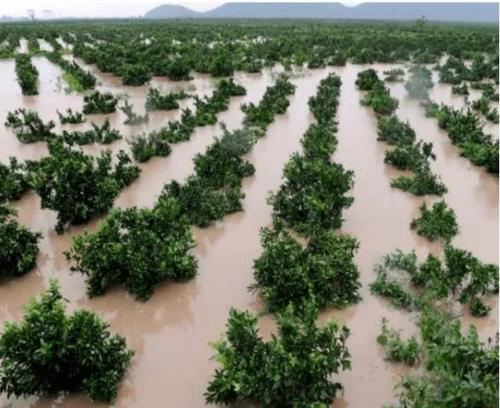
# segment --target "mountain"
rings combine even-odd
[[[212,18],[216,19],[225,18],[243,19],[247,18],[306,19],[344,19],[367,20],[415,20],[423,16],[429,21],[498,23],[498,17],[499,7],[498,3],[367,3],[349,7],[339,3],[226,3],[212,10],[204,12],[197,12],[183,6],[165,5],[154,8],[145,14],[145,18],[159,19]]]
[[[147,12],[144,17],[146,18],[165,19],[185,19],[190,18],[201,17],[203,13],[199,13],[186,7],[177,5],[169,5],[165,5],[159,6]]]

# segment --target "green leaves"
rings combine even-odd
[[[36,258],[39,251],[38,246],[38,242],[42,235],[31,231],[18,223],[15,219],[16,211],[4,205],[0,205],[0,279],[9,277],[20,276],[28,272],[36,266]]]
[[[475,327],[471,326],[466,334],[462,334],[459,321],[453,318],[449,314],[437,311],[431,308],[425,308],[420,319],[420,325],[425,353],[427,355],[426,370],[417,374],[404,377],[398,386],[399,392],[399,407],[430,407],[457,408],[474,408],[495,407],[498,403],[498,383],[499,379],[498,370],[498,339],[496,344],[484,344],[480,341]]]
[[[324,232],[312,238],[304,249],[287,231],[264,229],[261,233],[261,238],[263,249],[261,256],[255,260],[254,269],[254,277],[256,282],[251,289],[259,289],[266,301],[268,310],[272,312],[282,310],[291,304],[298,311],[303,310],[308,303],[315,302],[319,309],[328,306],[342,308],[359,300],[359,272],[353,259],[358,246],[357,241],[353,238],[343,235],[337,236],[330,232]]]
[[[22,91],[22,95],[37,95],[38,93],[37,83],[39,74],[37,69],[31,62],[31,58],[29,54],[16,54],[15,58],[16,68],[15,68],[18,81]]]
[[[242,179],[254,174],[255,170],[252,164],[241,158],[251,150],[259,135],[252,129],[245,128],[229,132],[223,127],[223,137],[215,139],[214,143],[208,147],[205,153],[197,155],[194,159],[195,173],[189,177],[183,185],[174,181],[164,187],[160,200],[164,197],[174,198],[178,200],[184,213],[191,223],[201,227],[205,227],[231,213],[242,209],[241,199],[245,196],[241,192]]]
[[[109,333],[107,324],[91,312],[82,310],[69,316],[65,314],[64,302],[56,281],[51,281],[48,290],[37,299],[32,299],[26,308],[24,320],[19,323],[7,323],[0,339],[0,392],[4,392],[8,395],[23,396],[53,394],[60,392],[86,392],[92,399],[105,402],[112,402],[116,397],[119,384],[130,363],[133,352],[127,349],[125,339],[120,336],[113,336]]]
[[[292,306],[277,315],[278,334],[266,343],[259,336],[256,326],[258,320],[247,312],[240,312],[232,309],[228,320],[226,337],[213,345],[217,360],[223,368],[216,370],[214,377],[207,388],[206,397],[208,403],[227,404],[243,401],[253,401],[264,407],[277,407],[290,408],[300,406],[325,406],[333,401],[337,392],[341,389],[341,385],[330,381],[331,375],[350,368],[350,357],[345,343],[349,333],[347,328],[338,326],[335,322],[329,322],[323,327],[318,327],[315,323],[317,313],[314,308],[308,307],[300,319],[296,315]]]
[[[382,264],[376,266],[377,278],[370,286],[373,293],[389,298],[394,305],[408,309],[414,306],[420,308],[428,302],[450,298],[468,306],[475,315],[487,315],[488,307],[482,302],[482,297],[498,293],[498,266],[491,264],[484,264],[469,252],[449,245],[445,247],[443,260],[429,254],[425,261],[419,264],[414,252],[406,254],[398,250],[386,256]],[[405,272],[410,279],[409,284],[403,284],[402,277],[398,273]]]
[[[99,91],[95,91],[89,95],[84,96],[84,100],[83,113],[87,115],[90,114],[103,114],[112,113],[116,111],[116,107],[119,100],[110,93],[100,93]]]
[[[0,179],[2,182],[0,185],[0,204],[1,204],[7,201],[17,200],[30,188],[29,181],[29,172],[27,164],[19,163],[15,157],[10,157],[9,165],[0,164]]]
[[[195,101],[196,110],[194,114],[188,109],[184,109],[180,120],[168,123],[168,125],[146,135],[136,136],[131,142],[131,148],[135,159],[141,162],[145,162],[154,156],[167,156],[170,152],[169,143],[177,143],[189,140],[196,126],[214,125],[217,121],[217,113],[228,109],[230,97],[235,96],[244,95],[246,92],[245,88],[236,84],[231,77],[229,80],[220,80],[216,88],[211,97],[200,98],[196,96]],[[171,106],[178,106],[177,99],[188,96],[182,92],[175,94],[160,96],[158,90],[149,90],[146,106],[147,110],[152,109],[167,108]],[[132,116],[131,108],[126,106],[129,112],[129,119],[143,119],[142,117]]]
[[[373,89],[380,81],[377,74],[375,70],[371,68],[364,70],[359,72],[357,78],[355,82],[356,87],[360,90],[365,91],[369,91]]]
[[[418,234],[423,236],[432,241],[440,239],[448,243],[458,232],[458,225],[454,211],[448,207],[444,201],[433,203],[432,209],[428,210],[425,202],[420,208],[421,216],[418,218],[413,220],[410,225],[412,229],[415,229]]]
[[[55,50],[54,52],[47,53],[46,55],[49,60],[55,64],[59,66],[64,70],[66,78],[70,78],[73,83],[69,83],[71,90],[82,91],[94,88],[97,82],[95,76],[88,71],[83,69],[75,60],[69,61],[63,58],[61,54]]]
[[[94,234],[85,233],[74,238],[70,251],[66,253],[67,259],[76,263],[70,270],[82,273],[86,278],[88,295],[93,296],[102,295],[113,286],[120,284],[139,300],[145,301],[152,295],[156,286],[166,280],[181,281],[192,279],[197,272],[197,262],[191,250],[194,246],[190,225],[184,215],[179,202],[169,198],[161,199],[153,210],[132,208],[124,210],[118,209],[113,210]]]
[[[425,143],[421,141],[415,142],[416,136],[414,131],[408,122],[402,122],[393,113],[398,105],[398,101],[390,96],[390,93],[372,68],[359,73],[355,84],[369,90],[366,96],[362,99],[361,103],[372,107],[377,114],[378,130],[378,140],[385,142],[390,145],[397,146],[393,149],[386,151],[384,161],[402,170],[411,170],[415,173],[410,176],[398,176],[391,181],[391,186],[418,196],[430,194],[440,196],[447,192],[447,188],[436,174],[432,174],[429,159],[435,160],[435,156],[432,152],[433,143]],[[412,72],[420,72],[416,67]]]
[[[141,62],[134,64],[124,64],[121,68],[119,73],[122,78],[123,85],[134,86],[139,86],[143,85],[148,82],[151,78],[151,74],[150,69],[147,65]]]
[[[82,113],[83,112],[74,112],[71,108],[67,108],[69,109],[66,109],[66,114],[61,114],[58,110],[57,113],[61,124],[77,124],[85,122],[85,119]]]
[[[353,172],[344,170],[342,165],[319,159],[309,160],[295,153],[286,165],[283,174],[285,180],[278,191],[270,197],[269,202],[273,207],[273,219],[284,221],[285,225],[306,236],[314,235],[320,229],[335,229],[340,228],[342,221],[342,212],[344,208],[348,208],[353,202],[353,198],[345,195],[353,186]]]
[[[289,80],[287,76],[281,75],[272,87],[267,87],[264,96],[258,105],[251,103],[242,105],[241,110],[246,114],[243,122],[246,127],[258,127],[265,131],[269,125],[273,121],[276,114],[284,114],[289,105],[288,96],[293,94],[295,90],[295,86]]]
[[[55,134],[51,131],[55,126],[54,122],[50,121],[46,124],[42,121],[37,112],[22,108],[8,113],[6,123],[5,121],[5,126],[13,129],[18,139],[22,143],[32,143],[42,141],[49,141],[55,139]]]
[[[414,365],[420,361],[421,347],[414,336],[406,341],[402,340],[399,332],[387,326],[387,321],[384,317],[382,324],[381,332],[377,338],[377,342],[386,350],[386,358],[390,361],[397,362],[401,362],[411,366]]]
[[[498,175],[499,169],[498,165],[499,145],[498,140],[494,140],[492,136],[483,132],[481,122],[478,116],[469,109],[465,111],[460,111],[446,105],[426,104],[426,115],[434,117],[438,120],[439,127],[446,130],[450,139],[458,148],[461,155],[467,158],[474,164],[478,166],[484,166],[488,172]]]
[[[158,89],[154,88],[149,88],[145,106],[146,111],[169,110],[178,109],[179,105],[178,100],[183,99],[189,96],[183,91],[176,92],[172,92],[162,95]]]
[[[68,224],[76,225],[88,222],[92,218],[109,210],[112,206],[114,200],[121,190],[132,182],[140,174],[140,169],[132,164],[130,158],[121,150],[117,156],[118,160],[116,166],[112,165],[111,151],[106,151],[96,157],[85,154],[81,151],[65,145],[60,140],[49,144],[49,151],[50,155],[40,160],[35,166],[33,177],[33,187],[41,197],[41,207],[57,211],[57,219],[56,232],[61,233]]]
[[[376,114],[382,116],[391,115],[397,108],[399,104],[397,100],[391,97],[389,91],[382,81],[378,77],[376,71],[370,68],[366,70],[359,72],[356,82],[357,89],[368,91],[368,92],[361,101],[361,104],[372,107]]]
[[[306,132],[302,141],[304,149],[304,157],[295,152],[285,166],[283,174],[284,181],[279,190],[271,195],[268,201],[273,207],[273,220],[277,223],[281,223],[304,236],[313,236],[320,231],[340,228],[342,221],[342,210],[352,204],[354,198],[344,195],[353,187],[353,172],[344,170],[343,166],[333,162],[330,158],[334,151],[337,143],[335,135],[336,129],[335,119],[341,83],[340,78],[334,74],[330,74],[319,83],[317,94],[309,99],[309,106],[318,123],[312,124]]]
[[[397,116],[393,115],[391,116],[378,118],[377,124],[378,128],[378,138],[377,140],[385,142],[389,145],[399,146],[403,147],[404,146],[411,145],[415,142],[416,138],[415,132],[408,122],[402,122]]]

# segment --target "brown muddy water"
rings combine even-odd
[[[40,209],[40,199],[31,192],[15,203],[22,223],[44,233],[37,268],[23,277],[0,283],[0,329],[7,320],[21,320],[24,306],[30,297],[43,291],[52,277],[58,278],[70,309],[87,308],[96,311],[110,324],[112,331],[122,334],[136,354],[115,403],[116,407],[155,407],[159,406],[197,408],[205,406],[203,394],[216,366],[209,343],[221,337],[231,307],[259,312],[263,309],[258,298],[246,289],[253,281],[252,261],[260,255],[259,229],[271,224],[271,208],[265,203],[268,192],[277,189],[281,182],[282,169],[290,154],[300,149],[300,139],[312,119],[307,106],[307,99],[315,93],[318,82],[333,70],[341,76],[343,84],[337,118],[339,143],[334,159],[355,172],[354,203],[345,213],[342,232],[355,236],[361,243],[356,259],[361,272],[363,301],[342,311],[330,310],[322,313],[322,319],[334,318],[349,326],[351,333],[348,344],[352,357],[352,370],[336,376],[346,389],[332,406],[353,408],[380,407],[393,401],[393,387],[408,370],[386,362],[375,340],[383,317],[406,335],[417,334],[414,316],[397,310],[369,293],[368,285],[374,278],[373,266],[387,253],[397,248],[416,251],[420,257],[441,251],[439,244],[430,244],[410,230],[409,225],[424,200],[391,188],[390,179],[398,173],[383,163],[385,145],[376,141],[376,120],[371,110],[359,105],[360,95],[354,85],[357,73],[367,66],[348,65],[341,68],[307,71],[291,79],[298,86],[287,113],[277,118],[249,156],[256,169],[255,175],[244,181],[244,211],[225,217],[223,221],[207,229],[194,228],[199,275],[187,284],[162,284],[147,303],[136,302],[120,287],[101,297],[88,300],[82,275],[71,273],[62,253],[71,245],[71,238],[86,229],[94,230],[99,220],[59,236],[53,230],[56,220],[54,212]],[[426,118],[418,102],[407,100],[403,84],[393,84],[390,92],[400,100],[399,116],[410,121],[419,138],[433,142],[437,159],[431,166],[442,177],[450,192],[444,198],[456,212],[461,230],[454,242],[457,246],[468,249],[485,261],[498,263],[498,180],[463,159],[433,118]],[[173,179],[181,180],[191,173],[193,156],[207,147],[220,132],[218,125],[197,129],[189,142],[174,145],[170,156],[141,164],[142,175],[115,200],[118,207],[152,206],[165,183]],[[39,96],[23,97],[17,84],[12,60],[0,61],[0,118],[5,118],[8,111],[24,106],[37,110],[44,120],[57,118],[56,110],[81,109],[83,96],[66,92],[60,69],[43,58],[33,58],[40,73]],[[237,74],[235,79],[247,88],[248,95],[231,99],[229,110],[220,114],[219,119],[231,129],[238,128],[243,117],[239,107],[242,102],[257,102],[272,81],[273,72],[253,75]],[[75,128],[86,129],[91,120],[101,124],[106,118],[127,137],[155,129],[178,117],[178,111],[152,113],[148,125],[133,127],[123,125],[124,115],[120,112],[109,115],[92,115],[90,121]],[[0,407],[102,407],[82,396],[18,399],[0,395]],[[7,128],[0,129],[0,159],[3,163],[12,155],[25,159],[37,159],[47,154],[45,143],[22,145]],[[95,73],[100,83],[99,88],[127,97],[139,113],[143,113],[147,87],[123,87],[118,77],[100,73],[95,67],[84,65]],[[166,90],[185,89],[196,94],[210,94],[215,84],[208,76],[196,76],[192,82],[173,82],[154,77],[152,85]],[[492,298],[490,304],[496,308],[487,319],[462,318],[468,324],[476,324],[483,338],[494,335],[497,329],[498,299]],[[451,89],[440,84],[433,89],[431,97],[437,101],[450,99]],[[260,319],[261,331],[266,337],[275,329],[271,318],[267,316]],[[113,151],[129,148],[124,139],[109,146]],[[86,146],[85,151],[96,153],[104,147]],[[375,65],[380,72],[393,66]],[[456,106],[465,103],[459,98]],[[182,106],[191,106],[189,99]]]

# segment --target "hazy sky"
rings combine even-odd
[[[62,17],[118,17],[141,16],[154,7],[164,4],[181,4],[197,11],[203,11],[212,9],[224,3],[224,1],[216,2],[208,0],[207,1],[157,0],[0,0],[0,17],[4,15],[19,17],[26,16],[29,9],[34,9],[37,18],[49,17],[53,18]],[[342,1],[347,5],[353,5],[353,1]]]
[[[45,15],[44,10],[50,10],[53,17],[75,16],[82,17],[118,17],[137,16],[142,15],[154,7],[164,4],[181,4],[195,10],[202,11],[211,9],[225,3],[223,2],[201,2],[158,0],[0,0],[0,16],[6,15],[13,16],[27,16],[27,9],[33,9],[38,17]]]

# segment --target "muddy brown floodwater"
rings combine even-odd
[[[346,389],[332,406],[353,408],[380,407],[393,401],[393,388],[407,369],[386,362],[375,340],[383,317],[406,334],[418,334],[413,316],[395,309],[369,293],[368,285],[374,278],[373,266],[387,253],[397,248],[416,251],[421,256],[440,252],[440,247],[417,236],[408,226],[423,200],[390,188],[390,179],[398,173],[384,164],[384,145],[376,141],[376,120],[371,110],[359,105],[360,95],[354,85],[357,73],[367,66],[346,65],[346,67],[307,71],[291,79],[298,86],[286,115],[278,116],[249,156],[256,169],[255,175],[244,181],[244,211],[226,217],[216,225],[206,229],[193,228],[199,265],[199,275],[187,284],[162,284],[147,303],[137,302],[119,287],[96,299],[87,299],[82,275],[71,273],[62,253],[70,247],[72,237],[86,229],[94,230],[100,219],[59,236],[53,230],[56,220],[54,212],[40,209],[40,199],[31,192],[15,203],[22,223],[44,233],[37,268],[26,276],[0,283],[0,330],[6,321],[22,319],[24,305],[30,297],[43,291],[52,277],[58,278],[69,309],[86,308],[96,311],[110,324],[112,331],[122,334],[137,354],[120,390],[115,406],[131,408],[164,406],[190,408],[205,407],[203,394],[216,366],[209,343],[222,337],[230,307],[258,312],[263,309],[256,295],[246,290],[253,280],[252,261],[260,255],[259,229],[271,224],[271,209],[266,203],[267,194],[280,186],[283,167],[291,153],[300,149],[300,139],[312,120],[307,103],[322,78],[332,71],[340,74],[343,82],[338,113],[338,147],[334,159],[355,172],[354,203],[345,213],[342,232],[355,236],[361,243],[356,259],[361,272],[363,301],[342,311],[330,310],[322,313],[321,319],[334,318],[349,326],[351,333],[348,344],[352,357],[352,370],[336,376]],[[418,103],[407,99],[402,84],[394,84],[390,90],[400,101],[399,116],[410,121],[418,137],[434,143],[437,160],[431,165],[450,189],[445,201],[456,211],[461,230],[453,243],[471,251],[485,261],[498,263],[498,180],[461,158],[443,131],[439,130],[434,119],[426,118]],[[173,179],[182,180],[192,172],[192,157],[206,148],[221,131],[217,125],[197,129],[189,142],[174,145],[170,157],[153,159],[142,165],[142,175],[115,200],[118,207],[152,206],[165,183]],[[40,73],[40,96],[23,97],[17,84],[12,60],[0,61],[0,119],[4,119],[8,111],[23,106],[37,110],[45,120],[58,118],[55,110],[82,109],[82,96],[65,92],[60,69],[43,58],[33,58]],[[261,74],[237,74],[235,79],[247,88],[248,95],[231,99],[229,110],[219,115],[219,121],[234,129],[240,127],[243,115],[238,106],[244,102],[258,102],[275,74],[267,71]],[[120,112],[109,115],[92,115],[87,123],[72,128],[88,129],[91,120],[101,124],[106,118],[127,137],[157,128],[178,117],[179,111],[152,113],[148,125],[133,127],[123,125],[124,115]],[[78,395],[69,397],[16,399],[0,395],[0,407],[104,407]],[[45,143],[22,145],[7,128],[0,130],[0,159],[3,163],[12,155],[25,159],[37,159],[47,154]],[[143,112],[148,87],[123,87],[119,79],[79,62],[97,75],[100,89],[128,96],[136,111]],[[192,82],[173,82],[154,77],[152,85],[166,90],[185,89],[196,94],[210,94],[215,82],[207,76],[196,76]],[[490,304],[496,308],[488,319],[463,318],[466,323],[477,325],[483,338],[493,335],[497,327],[497,299],[492,299]],[[450,98],[450,88],[439,84],[432,92],[432,99],[445,101]],[[267,337],[275,329],[270,316],[260,318],[261,331]],[[106,147],[116,151],[129,148],[124,139]],[[106,146],[85,146],[86,152],[97,153]],[[380,72],[395,66],[374,65]],[[182,106],[190,106],[192,102],[186,99]]]

